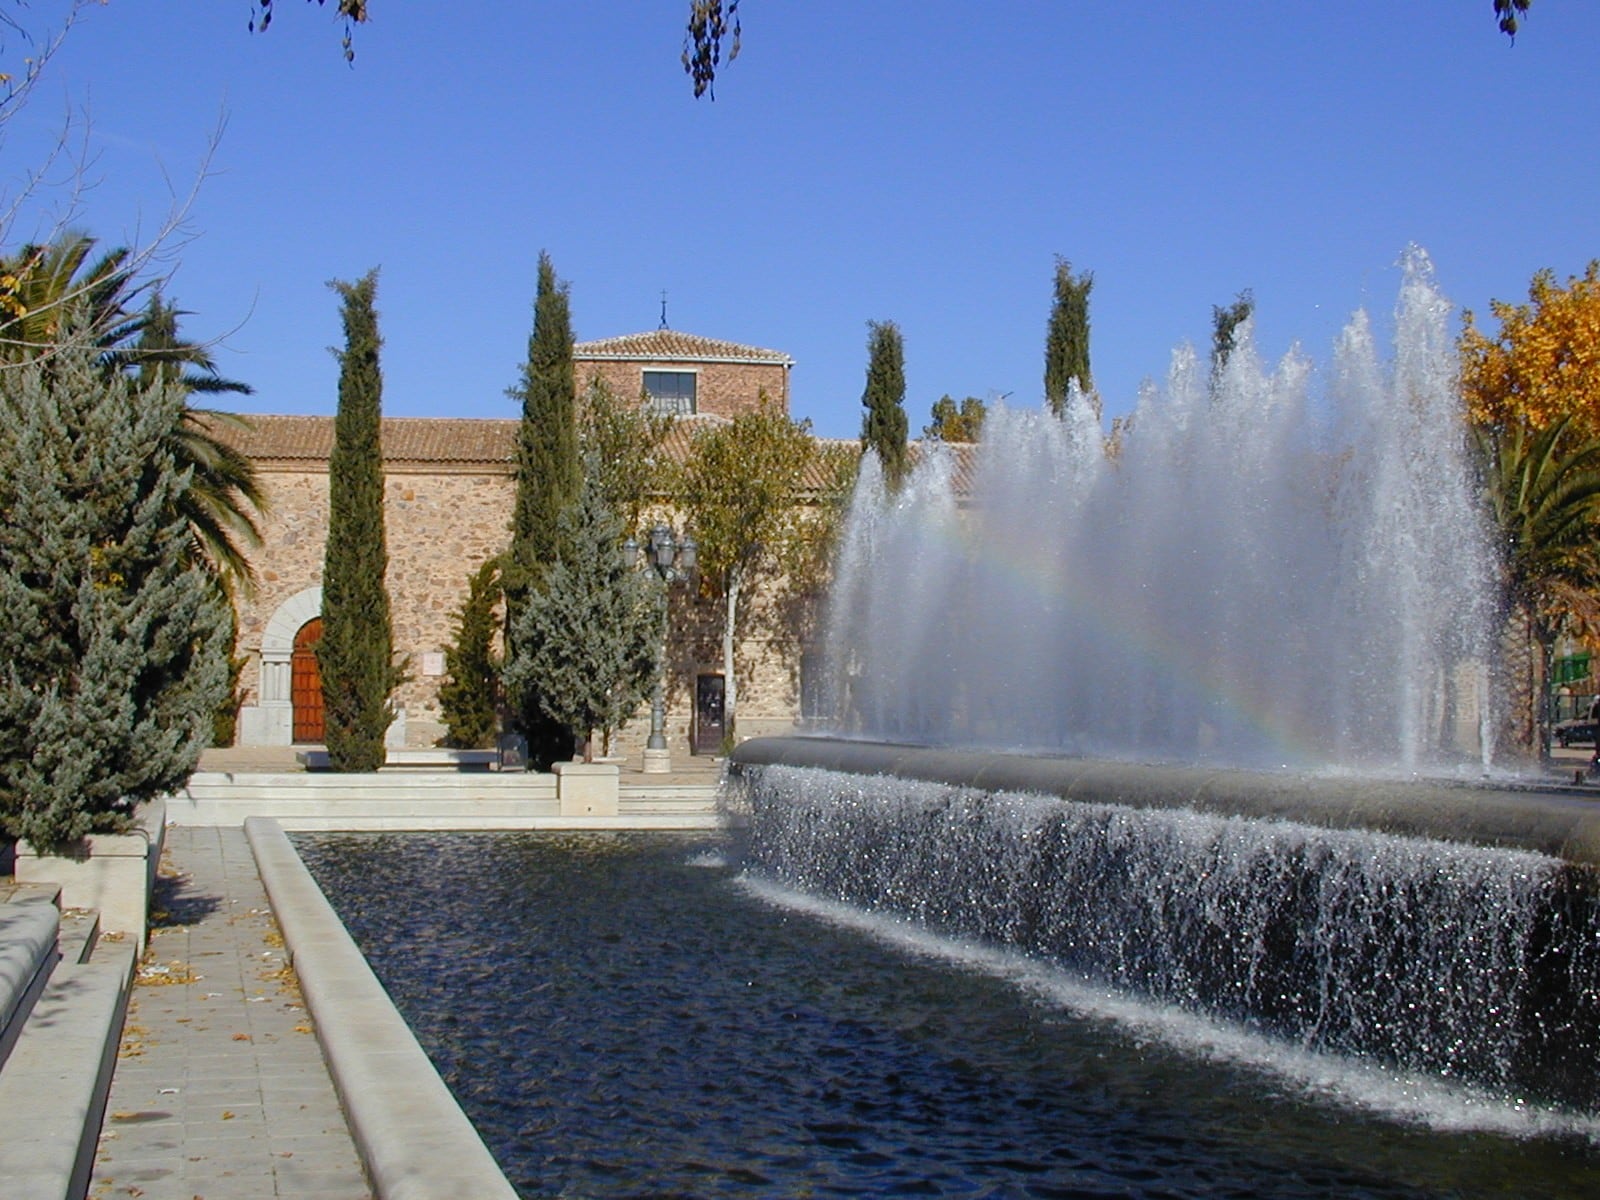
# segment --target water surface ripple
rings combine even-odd
[[[1582,1140],[1443,1133],[1308,1099],[1251,1066],[1212,1061],[1105,1020],[1080,1014],[956,962],[891,950],[862,932],[779,906],[738,882],[735,850],[699,836],[648,834],[297,834],[299,850],[434,1062],[523,1197],[769,1196],[1114,1197],[1574,1197],[1600,1194],[1600,1156]]]

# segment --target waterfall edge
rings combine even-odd
[[[809,766],[860,775],[880,775],[1139,808],[1188,808],[1209,814],[1297,822],[1329,829],[1365,829],[1396,835],[1536,852],[1600,871],[1600,803],[1574,789],[1530,786],[1525,788],[1421,779],[1364,779],[1007,753],[809,736],[751,738],[733,750],[730,770],[769,765]]]

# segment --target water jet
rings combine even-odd
[[[834,736],[754,740],[734,752],[737,797],[749,809],[751,871],[796,891],[1016,951],[1086,980],[1246,1030],[1269,1043],[1452,1081],[1512,1107],[1529,1103],[1600,1116],[1600,814],[1582,790],[1529,786],[1496,769],[1491,675],[1498,618],[1495,566],[1467,452],[1448,315],[1423,254],[1406,255],[1392,362],[1379,363],[1369,320],[1357,313],[1323,375],[1296,353],[1268,372],[1245,335],[1223,369],[1206,372],[1191,351],[1178,351],[1164,392],[1149,387],[1119,441],[1109,450],[1088,399],[1074,395],[1065,416],[999,411],[969,459],[931,448],[900,492],[889,492],[868,461],[847,522],[830,607],[827,649]]]
[[[1482,773],[1494,754],[1488,668],[1497,633],[1496,572],[1466,442],[1448,314],[1421,251],[1410,253],[1396,313],[1394,360],[1381,363],[1371,322],[1357,312],[1323,373],[1296,351],[1270,372],[1259,360],[1247,325],[1225,367],[1213,375],[1188,347],[1176,351],[1164,391],[1150,385],[1110,451],[1093,404],[1075,392],[1064,417],[999,407],[969,455],[927,444],[909,481],[890,495],[872,459],[865,461],[838,554],[823,655],[836,733],[943,746],[974,745],[1108,758],[1270,768]]]

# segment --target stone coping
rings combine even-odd
[[[142,951],[148,935],[149,901],[157,875],[167,820],[167,800],[162,796],[138,805],[131,830],[120,834],[92,834],[84,839],[79,852],[58,855],[37,853],[25,840],[17,842],[13,874],[18,883],[52,883],[60,886],[62,907],[99,911],[101,929],[133,936]]]
[[[279,825],[273,820],[253,816],[245,821],[245,831],[316,1028],[318,1038],[360,1154],[379,1200],[516,1200],[516,1194],[377,979]]]

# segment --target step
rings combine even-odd
[[[5,1136],[0,1139],[0,1173],[8,1200],[53,1200],[83,1196],[87,1190],[127,1007],[135,960],[134,940],[95,943],[84,935],[79,944],[94,951],[90,962],[58,962],[31,1010],[10,1055],[0,1072],[0,1112],[6,1113]]]
[[[0,1067],[7,1061],[36,1002],[43,991],[60,956],[58,938],[60,926],[59,887],[42,885],[19,885],[8,887],[9,895],[0,906]]]
[[[83,963],[89,961],[102,937],[100,914],[96,909],[67,909],[62,912],[58,943],[63,961]],[[121,935],[112,935],[112,940],[121,940]]]
[[[384,768],[423,770],[442,769],[473,772],[486,771],[500,763],[500,753],[495,750],[439,748],[391,748],[387,750]],[[307,771],[328,771],[332,760],[327,750],[298,750],[294,757]]]
[[[241,825],[250,816],[271,817],[291,831],[486,830],[590,827],[593,820],[562,815],[553,776],[444,773],[440,775],[328,775],[228,776],[217,773],[197,773],[182,792],[168,799],[168,819],[183,825]],[[605,826],[634,823],[643,828],[714,828],[721,816],[714,789],[704,786],[649,785],[620,789],[617,817],[602,822]]]

